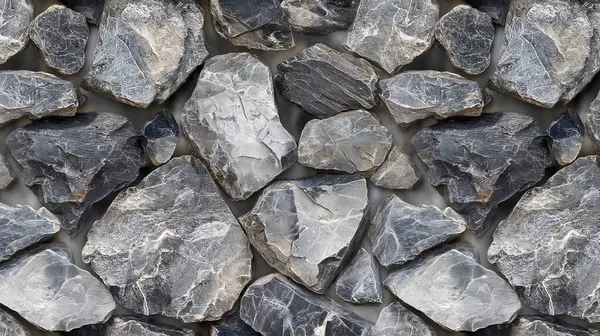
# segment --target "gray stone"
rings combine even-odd
[[[405,202],[393,194],[382,202],[372,220],[372,225],[369,231],[369,238],[375,255],[381,265],[387,268],[400,265],[414,259],[425,251],[455,238],[466,230],[466,225],[463,219],[450,208],[442,210],[432,205],[415,206]]]
[[[454,73],[425,70],[404,72],[379,82],[380,92],[380,97],[397,123],[403,126],[407,126],[417,121],[431,117],[438,119],[443,119],[455,116],[479,116],[485,104],[481,88],[477,82],[466,79]]]
[[[113,317],[104,327],[105,329],[103,333],[104,336],[194,336],[195,334],[193,330],[189,329],[183,329],[172,326],[152,324],[136,318],[130,317]]]
[[[247,324],[241,319],[238,313],[235,313],[228,316],[217,324],[212,326],[210,336],[260,336],[260,334],[255,331]]]
[[[26,47],[29,40],[28,31],[29,25],[34,15],[33,3],[29,0],[0,0],[0,8],[2,8],[2,14],[0,18],[0,64],[4,64],[13,56],[18,53]]]
[[[354,20],[360,0],[283,0],[281,6],[285,12],[288,20],[293,28],[297,31],[303,34],[325,36],[335,31],[348,29]]]
[[[123,103],[142,108],[146,108],[154,101],[161,103],[168,99],[186,80],[196,67],[202,64],[208,53],[205,47],[203,34],[204,14],[202,9],[195,0],[170,1],[166,0],[106,0],[99,30],[99,41],[95,50],[92,68],[82,81],[82,86],[91,91],[105,95]]]
[[[478,263],[475,248],[465,243],[446,248],[422,259],[407,264],[390,275],[383,283],[393,294],[407,304],[422,312],[435,322],[447,329],[457,331],[474,331],[491,325],[511,322],[516,316],[521,307],[518,295],[508,283],[494,272],[483,267]]]
[[[31,334],[25,325],[21,323],[15,318],[6,312],[0,309],[0,335],[11,336],[31,336]]]
[[[535,317],[524,317],[524,316],[517,319],[513,324],[510,331],[509,336],[589,336],[593,336],[600,335],[600,331],[588,329],[580,326],[562,323],[557,323],[549,321],[543,318]]]
[[[287,59],[277,67],[277,86],[282,95],[287,99],[299,105],[309,113],[320,118],[330,117],[340,112],[364,108],[368,109],[376,106],[376,84],[379,78],[374,69],[367,61],[348,54],[341,53],[323,44],[316,44],[301,51],[296,55]]]
[[[418,316],[407,309],[398,302],[392,302],[382,310],[375,325],[371,330],[370,336],[401,336],[405,335],[426,336],[436,336],[437,334],[433,328],[429,326]]]
[[[550,151],[559,164],[564,166],[573,162],[578,156],[581,150],[583,144],[585,131],[583,123],[575,110],[571,109],[554,122],[549,127],[548,132]]]
[[[474,231],[476,235],[482,235],[490,225],[499,204],[537,184],[545,176],[545,169],[553,163],[547,147],[545,132],[541,131],[534,120],[530,117],[515,113],[492,113],[469,119],[443,122],[423,129],[413,137],[412,144],[418,155],[429,168],[428,177],[430,183],[438,188],[450,206],[459,213],[465,216],[468,228]]]
[[[142,150],[138,143],[138,133],[125,117],[110,113],[87,113],[68,118],[57,118],[45,120],[18,128],[11,133],[6,140],[6,144],[15,159],[23,168],[21,173],[24,183],[31,188],[45,206],[62,219],[62,226],[71,236],[79,233],[92,206],[114,192],[132,183],[137,177],[141,166],[145,163]]]
[[[237,46],[243,46],[251,49],[272,50],[286,50],[291,48],[295,45],[291,27],[282,8],[279,0],[254,0],[249,3],[247,0],[210,0],[210,8],[216,30],[220,36]]]
[[[60,0],[64,5],[85,16],[88,21],[93,24],[98,24],[100,21],[105,0]]]
[[[14,181],[15,177],[14,178],[14,173],[8,162],[4,156],[0,154],[0,189],[5,189]]]
[[[511,0],[466,0],[470,5],[479,10],[488,14],[492,18],[494,22],[500,25],[504,25],[506,20],[507,15],[509,10]]]
[[[596,153],[600,153],[600,93],[591,103],[588,110],[584,116],[585,123],[585,127],[591,138],[595,148]]]
[[[431,47],[434,41],[434,28],[439,16],[439,7],[435,0],[362,0],[357,12],[355,20],[349,31],[345,44],[346,48],[376,63],[389,73],[393,72],[398,68],[408,64]]]
[[[215,56],[207,62],[201,73],[194,91],[190,99],[185,105],[181,115],[182,130],[188,141],[191,152],[205,162],[213,176],[230,198],[237,200],[246,199],[265,186],[277,176],[296,162],[296,143],[294,139],[281,124],[275,102],[271,74],[269,68],[256,57],[247,53],[238,53]]]
[[[108,289],[90,273],[76,266],[70,251],[64,244],[50,244],[12,258],[8,262],[0,263],[0,293],[0,303],[20,315],[31,323],[44,330],[57,331],[69,331],[90,324],[101,323],[107,320],[116,307],[115,303]]]
[[[174,159],[150,173],[140,184],[123,191],[118,195],[102,218],[94,223],[89,233],[87,242],[83,249],[82,257],[109,287],[118,303],[138,314],[149,315],[158,314],[178,319],[186,323],[208,320],[218,320],[233,307],[244,287],[251,280],[252,256],[248,240],[224,201],[206,169],[199,160],[190,156],[182,156]]]
[[[174,117],[168,109],[164,109],[151,120],[152,121],[147,122],[142,130],[142,135],[144,139],[144,147],[151,161],[155,165],[160,165],[165,163],[171,159],[176,149],[179,136],[179,127]]]
[[[295,281],[320,294],[324,292],[350,260],[355,251],[359,248],[367,223],[365,215],[368,200],[366,180],[357,176],[343,175],[318,175],[308,179],[293,181],[281,181],[273,183],[264,190],[252,210],[238,219],[252,244],[269,264],[280,272],[290,277]]]
[[[372,114],[364,110],[357,110],[341,113],[327,119],[320,120],[316,119],[308,122],[302,132],[298,149],[298,162],[305,166],[317,169],[341,171],[350,173],[371,171],[380,166],[384,161],[392,146],[392,135]]]
[[[364,320],[327,297],[313,294],[293,283],[283,276],[278,274],[271,274],[257,280],[249,286],[242,298],[241,302],[240,315],[243,320],[264,336],[296,335],[358,336],[368,336],[372,324]]]
[[[370,181],[377,186],[389,189],[410,189],[421,179],[421,175],[407,154],[398,146],[393,146],[387,157],[383,163],[370,178]]]
[[[355,304],[382,303],[382,286],[377,267],[372,256],[362,247],[358,252],[354,259],[342,272],[338,278],[335,285],[335,291],[337,296],[346,301]]]

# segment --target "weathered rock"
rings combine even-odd
[[[583,123],[575,110],[571,109],[550,125],[548,131],[550,150],[552,154],[559,164],[564,166],[574,161],[578,156],[581,150],[583,144],[585,131]]]
[[[164,109],[145,125],[141,132],[144,139],[144,147],[151,161],[155,165],[160,165],[165,163],[170,160],[174,153],[177,146],[179,135],[179,127],[174,117],[168,109]]]
[[[295,46],[291,27],[281,6],[280,0],[256,0],[249,3],[245,0],[210,0],[210,7],[214,25],[218,34],[233,44],[239,46],[243,46],[251,49],[272,50],[286,50]]]
[[[8,187],[14,180],[15,179],[14,174],[14,173],[8,162],[4,156],[0,154],[0,189],[4,189]]]
[[[585,126],[593,142],[596,152],[596,153],[600,153],[600,93],[591,103],[588,110],[584,116],[585,122]]]
[[[216,56],[210,59],[201,72],[196,88],[189,101],[185,104],[181,117],[182,130],[189,142],[190,150],[204,161],[215,179],[229,196],[235,200],[242,200],[249,197],[295,163],[296,159],[296,143],[294,139],[281,124],[274,98],[272,78],[268,67],[256,57],[247,53],[239,53]]]
[[[358,252],[354,259],[342,272],[338,278],[335,285],[336,295],[346,301],[355,304],[382,303],[382,287],[377,266],[374,261],[372,256],[362,247]]]
[[[285,12],[288,20],[293,28],[297,31],[304,34],[324,36],[335,31],[348,29],[354,20],[360,0],[341,0],[337,1],[323,0],[283,0],[281,6]]]
[[[0,264],[0,293],[0,304],[4,305],[41,329],[53,331],[68,331],[89,324],[101,323],[107,320],[112,312],[117,307],[108,289],[90,273],[76,266],[69,250],[64,244],[50,244],[12,258],[8,261]]]
[[[130,184],[135,180],[144,161],[142,149],[138,144],[138,134],[127,118],[111,113],[86,113],[67,118],[57,118],[45,120],[18,128],[10,134],[6,140],[6,144],[15,159],[23,168],[21,173],[24,183],[29,186],[48,209],[61,217],[63,227],[70,235],[76,235],[82,228],[83,223],[93,205],[112,193]]]
[[[183,329],[172,326],[152,324],[133,317],[113,317],[104,327],[104,331],[103,335],[110,336],[187,336],[194,336],[195,334],[193,330],[189,329]]]
[[[428,325],[419,317],[404,307],[398,302],[393,302],[382,310],[375,325],[371,330],[370,336],[399,336],[404,335],[435,336],[437,335],[434,329]]]
[[[0,0],[0,8],[2,8],[2,14],[0,18],[0,64],[4,64],[10,58],[25,48],[29,40],[28,31],[29,25],[34,15],[33,3],[29,0]]]
[[[235,313],[230,315],[223,320],[216,324],[211,327],[211,332],[210,336],[260,336],[260,334],[258,333],[242,320],[241,319],[238,313]]]
[[[345,44],[346,48],[376,63],[389,73],[393,72],[398,68],[408,64],[431,47],[434,41],[434,28],[439,16],[439,8],[437,3],[433,0],[414,1],[410,0],[362,0],[357,12],[355,20],[349,31]]]
[[[273,183],[265,189],[252,210],[239,218],[252,244],[272,267],[315,292],[322,294],[326,290],[359,247],[367,223],[364,217],[367,206],[367,190],[366,181],[358,176],[342,175],[318,175],[308,179],[293,181],[281,181]]]
[[[346,336],[367,336],[372,324],[366,321],[339,305],[328,297],[315,295],[296,285],[280,274],[271,274],[257,280],[249,286],[241,300],[240,317],[255,330],[265,336],[273,336],[298,334],[307,335]]]
[[[308,122],[302,132],[298,149],[298,162],[305,166],[318,169],[342,171],[351,173],[371,171],[380,166],[384,161],[392,146],[392,135],[372,114],[364,110],[357,110],[341,113],[327,119],[320,120],[316,119]]]
[[[203,11],[196,1],[192,0],[169,1],[165,0],[106,0],[99,30],[99,41],[95,50],[92,68],[83,79],[82,85],[88,90],[105,95],[124,103],[137,107],[145,108],[155,101],[161,103],[168,99],[171,95],[205,59],[208,54],[204,44],[203,30],[204,20]]]
[[[25,325],[21,324],[17,319],[13,317],[9,314],[1,309],[0,310],[0,335],[11,336],[31,336],[31,334]]]
[[[450,206],[465,217],[468,227],[479,236],[487,230],[499,204],[538,183],[544,176],[546,168],[553,163],[547,147],[545,134],[540,130],[533,119],[525,115],[514,113],[493,113],[470,119],[444,122],[424,128],[413,137],[412,144],[418,155],[429,168],[428,177],[431,184],[439,189]]]
[[[398,146],[393,146],[387,157],[383,163],[370,178],[370,181],[377,186],[389,189],[411,189],[421,178],[421,176],[408,155]]]
[[[511,0],[466,0],[470,5],[487,14],[492,18],[494,22],[500,25],[504,25],[506,20],[507,15],[509,10]]]
[[[600,331],[592,330],[584,327],[568,324],[561,323],[561,324],[549,321],[543,318],[533,317],[525,317],[523,316],[516,320],[512,325],[509,336],[532,336],[530,335],[539,336],[585,336],[600,335]]]
[[[105,0],[59,0],[64,4],[75,11],[80,13],[85,16],[88,21],[93,24],[97,24],[100,22],[102,11],[104,4]]]
[[[329,117],[343,111],[353,110],[363,108],[369,109],[376,105],[376,84],[379,78],[374,69],[367,61],[348,54],[341,53],[323,44],[316,44],[301,51],[296,55],[289,58],[277,66],[277,85],[282,95],[287,99],[299,105],[309,113],[321,118]]]
[[[455,116],[479,116],[485,104],[481,88],[477,82],[466,79],[456,74],[429,70],[421,70],[417,71],[407,71],[379,82],[380,90],[380,96],[396,122],[401,125],[406,126],[423,119],[430,117],[438,119],[443,119]]]
[[[200,161],[190,156],[177,157],[150,173],[139,185],[121,192],[113,202],[103,217],[92,226],[81,256],[110,288],[118,303],[138,314],[149,315],[159,314],[175,318],[187,323],[208,320],[218,320],[231,309],[246,284],[251,280],[252,257],[248,240],[223,200],[209,174]]]
[[[447,208],[442,211],[435,206],[431,205],[414,206],[405,202],[393,194],[382,202],[373,218],[371,227],[369,231],[369,236],[373,249],[373,253],[381,265],[387,268],[400,265],[414,259],[425,251],[455,238],[467,229],[464,220],[455,212],[451,208]]]

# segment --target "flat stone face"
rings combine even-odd
[[[131,317],[115,317],[106,324],[103,335],[108,336],[188,336],[194,336],[195,334],[193,330],[187,329],[182,329],[172,326],[161,326],[153,324]]]
[[[532,335],[539,336],[585,336],[600,335],[600,331],[593,330],[574,325],[566,324],[559,324],[544,320],[545,319],[534,317],[519,317],[511,327],[510,336],[528,336]]]
[[[14,311],[33,324],[42,329],[52,331],[68,331],[89,324],[101,323],[107,320],[116,307],[113,299],[107,288],[91,274],[75,265],[70,252],[66,246],[61,244],[50,244],[12,258],[9,262],[0,263],[0,290],[3,294],[0,298],[0,303]]]
[[[110,288],[118,303],[138,314],[149,315],[159,314],[178,319],[186,323],[219,319],[230,310],[251,277],[252,257],[248,240],[223,200],[209,174],[199,160],[190,156],[182,156],[174,159],[150,173],[140,184],[121,192],[113,202],[103,217],[92,226],[81,256]]]
[[[392,135],[372,114],[364,110],[345,112],[329,118],[321,120],[315,119],[308,122],[302,132],[298,149],[298,160],[302,165],[316,169],[341,171],[350,173],[371,171],[381,166],[392,146]]]
[[[301,106],[305,111],[319,118],[331,117],[339,112],[364,108],[368,109],[376,106],[376,84],[379,78],[374,69],[367,61],[348,54],[341,53],[323,44],[319,43],[303,50],[277,66],[277,86],[282,95],[287,99]]]
[[[13,336],[31,336],[31,333],[28,331],[27,327],[22,324],[16,319],[6,312],[0,309],[0,335]]]
[[[382,202],[373,218],[371,227],[369,231],[369,238],[373,248],[373,252],[381,265],[388,268],[400,265],[414,259],[425,251],[455,238],[466,230],[466,225],[463,219],[449,207],[443,210],[431,205],[414,206],[403,201],[393,194]]]
[[[370,178],[370,181],[377,186],[389,189],[410,189],[421,179],[421,175],[416,168],[408,155],[398,146],[393,146],[387,157],[383,163]]]
[[[345,301],[356,304],[382,303],[382,287],[377,266],[372,256],[362,247],[353,260],[342,272],[338,278],[335,285],[336,295]]]
[[[18,128],[10,134],[6,140],[6,144],[15,159],[23,168],[21,174],[24,183],[31,188],[45,206],[62,219],[62,226],[70,235],[75,235],[82,229],[82,225],[92,206],[112,193],[130,184],[137,178],[140,166],[145,162],[141,148],[138,144],[138,133],[125,117],[110,113],[93,113],[78,114],[73,117],[48,119]]]
[[[168,109],[164,109],[145,125],[141,132],[144,139],[144,147],[151,161],[155,165],[160,165],[165,163],[171,159],[176,149],[179,136],[179,127],[174,117]]]
[[[262,335],[258,333],[247,324],[241,319],[238,313],[233,313],[217,324],[212,326],[210,336],[259,336]]]
[[[355,19],[357,9],[359,5],[360,0],[338,0],[334,1],[328,0],[283,0],[281,6],[287,16],[288,21],[295,30],[303,34],[323,36],[338,30],[347,30]]]
[[[155,101],[162,104],[184,82],[197,66],[201,65],[208,54],[205,47],[203,34],[204,12],[194,0],[183,0],[175,2],[164,0],[106,0],[99,30],[99,41],[95,50],[92,68],[83,79],[82,85],[88,90],[108,96],[120,102],[136,107],[145,108]]]
[[[60,0],[64,5],[85,16],[88,21],[93,24],[97,24],[100,22],[102,11],[104,4],[105,0]]]
[[[0,189],[4,189],[6,188],[13,182],[15,178],[14,173],[8,162],[4,156],[0,154]]]
[[[550,140],[549,144],[551,153],[560,165],[567,165],[574,161],[578,156],[581,150],[583,144],[585,131],[583,123],[575,110],[571,109],[551,124],[547,132]]]
[[[396,122],[403,126],[407,126],[417,121],[431,117],[438,119],[443,119],[455,116],[479,116],[485,104],[481,88],[477,82],[466,79],[456,74],[429,70],[419,70],[415,71],[407,71],[379,82],[380,91],[379,95]]]
[[[25,48],[29,40],[28,33],[29,25],[34,15],[33,3],[29,0],[0,0],[0,8],[2,8],[2,15],[0,18],[0,64],[4,64],[7,60]]]
[[[439,8],[437,3],[433,0],[414,1],[410,0],[363,0],[359,6],[355,20],[349,31],[345,44],[346,48],[359,55],[376,63],[390,74],[398,68],[408,64],[431,47],[434,41],[434,28],[439,16]]]
[[[455,331],[474,331],[491,325],[506,323],[513,320],[521,307],[518,295],[506,281],[492,271],[481,266],[476,260],[475,248],[465,243],[446,248],[427,257],[407,264],[390,275],[383,283],[393,294],[407,304],[422,312],[434,321],[447,329]]]
[[[366,181],[358,176],[342,175],[319,175],[305,180],[275,182],[265,189],[252,210],[239,218],[240,222],[252,244],[272,267],[313,291],[321,294],[326,290],[359,247],[366,223],[363,218],[367,205],[367,192]]]
[[[500,25],[504,25],[506,20],[507,15],[509,10],[511,0],[467,0],[468,3],[475,8],[487,14],[492,18],[494,22]]]
[[[525,115],[514,113],[494,113],[483,115],[477,118],[444,122],[424,128],[415,135],[411,142],[418,155],[429,168],[428,177],[431,184],[438,188],[450,206],[465,217],[468,227],[480,236],[487,230],[499,204],[538,183],[544,176],[545,170],[552,162],[546,143],[545,134],[538,127],[533,119]]]
[[[282,275],[276,274],[271,274],[257,280],[249,286],[241,300],[240,311],[241,318],[255,330],[266,336],[302,334],[307,335],[349,336],[368,336],[372,324],[366,321],[339,305],[328,297],[316,295],[293,283]]]
[[[592,101],[589,107],[589,110],[585,113],[584,117],[586,129],[592,140],[596,151],[596,153],[600,153],[600,94]]]
[[[407,309],[398,302],[392,302],[382,310],[375,325],[371,330],[371,336],[395,336],[408,335],[431,336],[435,336],[437,335],[434,329],[428,325],[418,316]]]

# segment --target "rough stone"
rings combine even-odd
[[[296,285],[280,274],[271,274],[257,280],[249,286],[241,300],[240,317],[255,330],[266,336],[292,335],[296,334],[307,335],[349,336],[368,336],[372,324],[366,321],[344,308],[328,297],[315,295]]]
[[[450,206],[465,217],[468,227],[478,235],[483,234],[489,226],[499,204],[537,184],[545,176],[545,169],[553,163],[547,147],[545,133],[540,130],[533,119],[525,115],[514,113],[492,113],[469,119],[444,122],[424,128],[413,137],[412,144],[418,155],[429,168],[428,177],[431,184],[439,189]]]
[[[600,93],[591,103],[588,111],[584,114],[585,126],[591,138],[595,148],[596,153],[600,153]]]
[[[377,186],[389,189],[411,189],[422,177],[408,155],[398,146],[393,146],[387,157],[383,163],[370,178],[370,181]]]
[[[398,68],[408,64],[431,47],[434,41],[434,28],[439,16],[439,7],[435,0],[423,0],[419,1],[405,0],[362,0],[357,12],[355,20],[349,31],[345,44],[346,48],[376,63],[389,73],[393,72]]]
[[[367,188],[365,179],[349,175],[318,175],[308,179],[293,181],[278,181],[267,187],[262,193],[252,210],[238,219],[253,245],[263,257],[269,265],[315,292],[322,294],[334,280],[340,272],[350,261],[351,257],[359,247],[367,222],[364,216],[367,206]]]
[[[550,151],[559,164],[564,166],[573,162],[578,156],[581,150],[583,144],[585,131],[583,123],[575,110],[571,109],[550,125],[548,131]]]
[[[33,3],[29,0],[0,0],[0,8],[2,8],[2,15],[0,18],[0,64],[4,64],[13,56],[18,53],[26,47],[29,40],[28,31],[29,25],[34,15]]]
[[[301,51],[278,65],[276,82],[279,90],[285,98],[299,105],[309,113],[320,118],[330,117],[340,112],[364,108],[368,109],[373,107],[377,104],[376,89],[376,84],[379,78],[374,69],[367,61],[348,54],[341,53],[323,44],[316,44]]]
[[[369,231],[369,236],[373,249],[373,253],[381,265],[387,268],[400,265],[414,259],[425,251],[455,238],[466,230],[466,225],[463,219],[455,212],[451,208],[447,208],[442,211],[435,206],[431,205],[414,206],[405,202],[393,194],[382,202],[373,218],[371,227]]]
[[[159,314],[175,318],[187,323],[209,320],[218,320],[233,307],[244,287],[251,280],[252,256],[248,240],[224,201],[206,169],[199,160],[190,156],[182,156],[174,159],[150,173],[140,184],[123,191],[118,195],[102,218],[93,225],[82,253],[82,260],[89,264],[111,290],[117,302],[138,314],[149,315]]]
[[[506,20],[507,15],[509,10],[511,0],[466,0],[470,5],[487,14],[492,18],[494,22],[500,25],[504,25]]]
[[[392,135],[372,114],[364,110],[345,112],[329,118],[321,120],[316,119],[308,122],[302,132],[298,149],[298,160],[302,165],[316,169],[341,171],[350,173],[371,171],[380,166],[384,161],[392,146]]]
[[[182,130],[189,143],[191,152],[206,162],[210,172],[226,193],[234,200],[246,199],[265,186],[277,176],[295,163],[297,146],[294,139],[281,124],[274,98],[272,77],[269,68],[256,57],[247,53],[239,53],[215,56],[207,62],[200,75],[196,88],[189,101],[185,104],[181,117]]]
[[[164,109],[145,125],[141,132],[144,139],[144,147],[151,161],[155,165],[160,165],[165,163],[171,159],[176,149],[179,136],[179,127],[175,119],[169,110]]]
[[[372,256],[362,247],[358,252],[354,259],[342,272],[338,278],[335,285],[336,295],[346,301],[355,304],[382,303],[382,287],[377,265],[375,263]]]
[[[92,68],[82,81],[82,86],[88,90],[108,96],[118,101],[135,107],[146,108],[154,101],[161,103],[168,99],[174,91],[182,85],[195,68],[202,64],[208,53],[205,46],[203,33],[204,17],[203,10],[195,0],[168,1],[164,0],[106,0],[99,30],[99,41],[95,50]]]
[[[138,141],[138,133],[125,117],[110,113],[97,113],[78,114],[73,117],[48,119],[18,128],[7,137],[6,144],[16,161],[23,167],[21,175],[25,184],[31,188],[45,206],[62,219],[62,226],[70,235],[76,235],[81,229],[92,206],[114,192],[130,184],[137,178],[140,166],[144,163],[143,153]]]
[[[521,317],[512,324],[509,336],[529,336],[533,335],[538,336],[593,336],[600,335],[600,331],[592,330],[584,327],[568,324],[561,323],[561,324],[549,321],[543,318],[535,317]]]
[[[31,336],[31,334],[25,325],[21,324],[17,319],[13,317],[9,314],[1,309],[0,310],[0,335],[11,336]]]
[[[14,178],[14,173],[8,162],[4,156],[0,154],[0,189],[5,189],[14,181],[15,177]]]
[[[399,336],[403,335],[436,336],[437,334],[433,328],[428,325],[418,316],[407,309],[398,302],[392,302],[382,310],[375,325],[371,331],[371,336]]]
[[[195,334],[193,330],[189,329],[183,329],[172,326],[152,324],[133,317],[114,317],[105,325],[105,329],[103,335],[108,336],[185,336],[194,336]]]
[[[103,8],[105,0],[60,0],[64,5],[85,16],[88,21],[93,24],[97,24],[100,22]]]
[[[260,336],[260,334],[255,331],[247,324],[241,319],[238,313],[235,313],[230,315],[223,320],[216,324],[211,327],[211,332],[210,336]]]
[[[338,0],[334,1],[328,0],[283,0],[281,6],[285,12],[292,27],[297,31],[303,34],[324,36],[336,31],[348,29],[354,20],[360,0]]]
[[[429,70],[417,70],[404,72],[379,82],[380,92],[380,97],[397,123],[403,126],[407,126],[420,120],[430,117],[438,119],[443,119],[455,116],[479,116],[485,104],[481,88],[477,82],[466,79],[456,74]]]

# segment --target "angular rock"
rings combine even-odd
[[[343,175],[318,175],[308,179],[292,181],[281,181],[273,183],[264,190],[252,210],[238,219],[252,244],[269,264],[280,272],[317,293],[322,294],[334,280],[340,272],[350,261],[352,255],[358,249],[367,223],[364,217],[368,202],[366,180],[357,176]]]
[[[181,128],[188,141],[191,151],[205,162],[213,176],[230,198],[237,200],[246,199],[265,186],[277,176],[296,162],[296,143],[293,137],[281,124],[274,98],[272,79],[269,68],[256,57],[247,53],[239,53],[216,56],[208,60],[201,73],[195,90],[190,99],[185,105],[181,115]]]
[[[348,29],[354,20],[356,15],[360,0],[343,0],[339,1],[321,0],[283,0],[281,6],[287,16],[288,21],[295,30],[303,34],[323,36],[327,35],[335,31]]]
[[[509,336],[528,336],[532,335],[539,336],[587,336],[600,335],[600,331],[590,329],[575,325],[561,323],[561,324],[549,321],[543,318],[535,317],[526,317],[524,316],[517,319],[513,324]]]
[[[458,5],[437,22],[435,30],[435,36],[437,40],[444,48],[447,58],[454,66],[470,75],[478,75],[482,73],[489,67],[491,60],[491,50],[495,35],[495,28],[491,17],[485,13],[466,5]]]
[[[253,328],[263,335],[268,336],[290,335],[298,333],[305,335],[351,336],[368,336],[372,324],[344,308],[326,296],[319,296],[309,292],[290,281],[285,277],[279,274],[271,274],[257,280],[249,286],[241,300],[240,317]]]
[[[194,336],[195,332],[190,329],[183,329],[172,326],[152,324],[136,318],[130,317],[115,317],[104,326],[104,331],[103,335],[110,336],[169,336]]]
[[[29,25],[34,15],[33,3],[29,0],[0,0],[0,8],[2,8],[2,15],[0,18],[0,64],[4,64],[10,58],[25,48],[29,40],[28,31]]]
[[[21,173],[24,183],[31,188],[45,206],[62,219],[62,226],[70,235],[76,235],[81,229],[92,206],[114,192],[130,184],[137,178],[140,168],[145,162],[141,146],[138,143],[138,134],[127,118],[111,113],[92,113],[77,114],[73,117],[48,119],[18,128],[10,134],[6,140],[6,144],[15,159],[23,168]]]
[[[4,189],[8,187],[14,180],[15,179],[14,174],[14,173],[8,162],[4,156],[0,154],[0,189]]]
[[[408,335],[431,336],[436,336],[437,334],[433,328],[428,325],[418,316],[407,309],[398,302],[392,302],[382,310],[375,325],[371,330],[371,336],[395,336]]]
[[[373,253],[381,265],[387,268],[400,265],[414,259],[425,251],[455,238],[466,230],[466,225],[463,219],[455,212],[451,208],[447,208],[442,211],[435,206],[431,205],[414,206],[405,202],[393,194],[381,203],[372,221],[372,225],[369,231],[369,236],[373,249]]]
[[[246,284],[251,280],[252,256],[247,238],[231,213],[207,171],[199,160],[187,155],[174,159],[150,173],[140,184],[123,191],[118,195],[102,218],[94,223],[82,252],[82,257],[110,288],[117,302],[138,314],[149,315],[158,314],[178,319],[186,323],[219,319],[231,309]]]
[[[320,120],[316,119],[308,122],[302,132],[298,149],[298,160],[301,165],[316,169],[341,171],[350,173],[371,171],[380,166],[384,161],[392,146],[392,135],[372,114],[364,110],[358,110],[341,113],[327,119]]]
[[[164,109],[145,125],[141,132],[144,139],[144,147],[151,161],[155,165],[160,165],[165,163],[170,160],[174,153],[177,146],[179,135],[179,127],[174,117],[168,109]]]
[[[108,289],[90,273],[76,266],[70,251],[64,244],[50,244],[12,258],[9,262],[0,263],[0,293],[0,303],[14,311],[33,324],[42,329],[52,331],[68,331],[89,324],[101,323],[107,320],[116,307],[115,303]]]
[[[423,0],[419,1],[405,0],[362,0],[357,12],[355,20],[349,31],[345,44],[346,48],[359,55],[376,63],[386,71],[391,74],[398,68],[408,64],[431,47],[434,41],[434,28],[439,16],[439,5],[433,0]]]
[[[376,106],[376,84],[379,78],[374,69],[367,61],[348,54],[341,53],[323,44],[316,44],[299,52],[278,65],[276,82],[279,90],[284,97],[300,106],[309,113],[320,118],[330,117],[340,112],[364,108],[368,109]]]
[[[468,228],[474,231],[476,235],[481,235],[487,230],[493,218],[498,205],[503,202],[538,183],[545,176],[545,169],[553,163],[547,147],[545,134],[538,127],[533,119],[525,115],[514,113],[493,113],[483,115],[477,118],[444,122],[424,128],[415,135],[411,142],[418,155],[429,168],[428,177],[431,184],[439,189],[449,205],[456,211],[465,216]]]
[[[382,303],[382,287],[377,265],[375,263],[372,256],[362,247],[358,252],[354,259],[342,272],[338,278],[335,285],[336,295],[346,301],[355,304]]]
[[[247,324],[241,319],[238,313],[235,313],[230,315],[223,320],[216,324],[211,327],[211,331],[210,336],[260,336],[260,334],[255,331]]]
[[[521,306],[518,295],[505,280],[492,271],[483,267],[478,263],[475,248],[463,242],[463,244],[451,246],[426,257],[407,264],[390,275],[383,283],[393,294],[407,304],[421,311],[434,321],[447,329],[455,331],[474,331],[492,325],[510,322],[515,318]]]
[[[466,0],[470,5],[487,14],[492,18],[494,22],[500,25],[504,25],[506,20],[507,15],[509,10],[511,0]]]
[[[397,123],[403,126],[409,125],[417,121],[431,117],[438,119],[443,119],[455,116],[479,116],[485,104],[481,88],[477,82],[466,79],[456,74],[429,70],[417,70],[404,72],[379,82],[380,91],[379,95]]]
[[[583,123],[575,110],[570,109],[557,120],[552,123],[549,127],[548,132],[550,151],[559,164],[564,166],[573,162],[578,156],[581,150],[583,144],[585,131]]]
[[[286,50],[291,48],[295,45],[291,27],[281,6],[280,1],[276,0],[255,0],[249,3],[245,0],[210,0],[210,8],[216,30],[220,36],[237,46],[243,46],[251,49],[272,50]]]
[[[422,177],[408,155],[398,146],[393,146],[387,157],[383,163],[370,178],[370,181],[377,186],[389,189],[411,189]]]
[[[600,93],[591,103],[588,110],[584,116],[585,122],[585,126],[591,138],[595,148],[596,153],[600,153]]]
[[[202,8],[193,0],[170,1],[164,0],[107,0],[99,29],[99,41],[95,50],[92,68],[82,81],[82,86],[88,90],[108,96],[118,101],[135,107],[146,108],[154,101],[161,103],[168,99],[174,91],[182,85],[195,68],[202,64],[208,53],[205,47],[203,34],[204,16]]]
[[[88,21],[93,24],[98,24],[100,21],[103,8],[105,0],[60,0],[64,5],[85,16]]]
[[[31,336],[31,334],[25,325],[21,323],[16,319],[6,312],[0,309],[0,335],[11,336]]]

